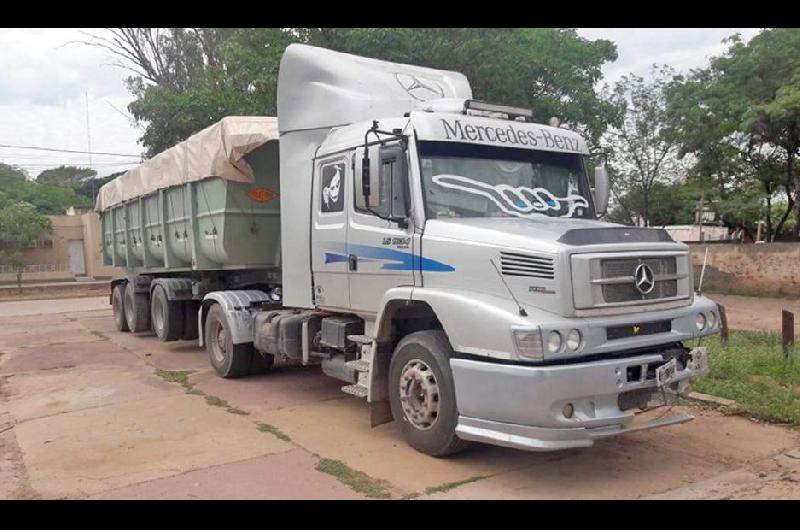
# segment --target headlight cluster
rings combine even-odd
[[[713,311],[706,313],[699,313],[696,315],[695,322],[696,329],[699,331],[708,330],[712,330],[716,328],[718,323],[718,318],[715,312]]]
[[[561,332],[554,330],[548,332],[544,339],[540,330],[534,330],[516,329],[513,332],[518,354],[523,357],[540,360],[543,359],[544,350],[551,354],[555,354],[561,352],[566,344],[566,350],[569,352],[576,352],[582,345],[583,338],[581,332],[577,329],[573,329],[568,332],[565,339]]]

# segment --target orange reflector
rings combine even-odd
[[[277,193],[265,188],[255,188],[248,192],[248,196],[254,200],[258,202],[266,202],[271,200],[277,197]]]

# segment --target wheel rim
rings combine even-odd
[[[413,359],[404,366],[401,373],[399,387],[400,402],[406,419],[416,428],[422,430],[427,430],[433,427],[438,419],[439,407],[439,387],[433,371],[426,363],[418,359]]]
[[[220,364],[224,363],[227,338],[227,334],[224,327],[218,322],[215,321],[211,329],[210,343],[211,353],[215,361]]]

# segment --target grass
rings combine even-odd
[[[156,369],[156,374],[166,382],[174,383],[178,383],[185,387],[192,387],[188,382],[188,375],[191,373],[187,371],[172,371]]]
[[[275,436],[281,440],[286,442],[290,442],[291,438],[276,427],[272,425],[263,423],[257,423],[257,429],[262,432],[269,433]]]
[[[800,426],[800,346],[796,345],[786,360],[781,347],[781,336],[777,333],[731,331],[728,347],[722,348],[718,335],[704,340],[701,344],[708,347],[710,371],[708,375],[694,380],[693,386],[696,391],[735,400],[740,413],[768,422]]]
[[[195,395],[204,396],[207,404],[211,406],[223,407],[230,413],[240,415],[249,415],[249,412],[243,410],[229,405],[228,402],[216,396],[208,395],[204,392],[195,388],[193,384],[188,381],[188,377],[191,371],[170,371],[157,369],[155,374],[165,381],[171,383],[177,383],[181,385],[188,394]]]
[[[390,498],[390,494],[385,487],[385,482],[371,477],[360,471],[355,470],[338,460],[323,458],[318,463],[316,467],[318,471],[332,475],[338,480],[355,491],[371,498]]]
[[[483,476],[475,476],[464,480],[445,483],[440,485],[436,486],[429,487],[425,489],[425,494],[431,495],[430,494],[446,492],[456,488],[460,486],[480,480],[487,477]]]

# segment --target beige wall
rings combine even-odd
[[[706,247],[708,251],[707,266],[704,281],[704,287],[722,291],[741,292],[758,292],[764,294],[789,295],[800,295],[800,243],[763,243],[755,244],[722,243],[709,245],[697,244],[690,244],[695,268],[695,283],[699,282]]]
[[[75,277],[70,270],[69,240],[79,240],[83,242],[85,272],[87,276],[101,279],[124,275],[124,269],[102,265],[101,252],[100,223],[98,213],[90,212],[79,215],[48,216],[52,222],[53,229],[51,234],[39,237],[40,243],[37,247],[24,250],[23,254],[26,265],[34,266],[35,272],[24,272],[23,277],[24,282],[41,281],[73,280]],[[15,273],[0,274],[0,283],[17,282]],[[52,239],[52,247],[46,247],[40,242]]]

